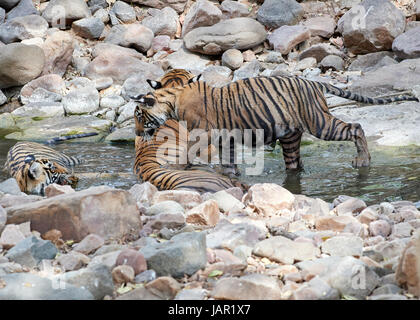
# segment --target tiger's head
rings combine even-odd
[[[17,173],[16,177],[21,191],[34,194],[45,195],[45,189],[49,184],[56,183],[62,185],[70,185],[74,186],[77,182],[77,178],[66,173],[67,170],[55,163],[47,159],[36,159],[33,155],[29,155],[24,160],[24,164]]]

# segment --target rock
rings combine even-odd
[[[72,25],[72,28],[77,35],[88,39],[99,39],[105,27],[104,23],[103,22],[100,18],[92,17],[90,18],[86,18],[75,21]]]
[[[168,212],[164,212],[156,215],[152,221],[148,222],[148,224],[144,227],[150,227],[150,228],[159,230],[165,228],[172,229],[176,229],[184,227],[185,225],[186,220],[184,214],[180,212],[174,212],[176,213]]]
[[[393,225],[392,228],[392,232],[391,237],[394,238],[403,238],[410,237],[414,229],[413,228],[408,222],[401,222],[403,223],[398,223]]]
[[[103,265],[107,266],[110,270],[114,268],[116,266],[116,262],[119,255],[122,251],[123,247],[119,246],[121,247],[115,248],[106,248],[107,250],[100,251],[100,249],[94,254],[92,259],[89,263],[88,267],[90,267],[96,265]]]
[[[130,2],[136,3],[136,2],[146,6],[161,9],[165,7],[170,7],[174,9],[177,13],[182,13],[187,3],[187,0],[135,0]]]
[[[134,275],[138,275],[142,273],[147,270],[147,264],[145,259],[143,255],[139,252],[135,250],[131,249],[126,249],[122,251],[121,252],[118,256],[116,263],[117,266],[122,265],[127,265],[131,267],[134,271]]]
[[[420,58],[420,38],[419,34],[420,30],[420,27],[416,27],[402,34],[395,38],[392,44],[392,51],[395,52],[398,57],[402,59],[411,59]]]
[[[349,232],[357,235],[363,228],[361,224],[359,223],[357,219],[351,216],[326,216],[324,217],[320,217],[316,218],[315,222],[315,226],[317,230],[329,230],[341,232]]]
[[[84,288],[78,288],[70,284],[61,282],[57,282],[53,279],[44,278],[30,273],[15,273],[2,276],[2,280],[7,284],[0,287],[0,299],[3,300],[93,300],[92,294]]]
[[[156,279],[156,272],[153,270],[146,270],[137,275],[134,280],[136,284],[137,283],[146,283],[152,281]]]
[[[140,184],[136,184],[132,187],[131,187],[129,191],[139,205],[140,205],[148,207],[152,204],[154,195],[155,195],[157,191],[158,191],[156,187],[148,182],[147,182]]]
[[[7,217],[7,213],[4,209],[1,203],[0,206],[0,235],[4,229],[4,228],[6,224]],[[1,239],[1,236],[0,238]]]
[[[192,70],[203,71],[210,64],[210,60],[207,57],[191,53],[183,47],[181,49],[167,56],[166,58],[170,67],[173,69],[181,69]]]
[[[275,30],[267,37],[270,44],[277,51],[285,55],[289,53],[295,46],[304,41],[309,39],[311,37],[311,33],[309,29],[304,26],[300,25],[290,26],[285,25]]]
[[[108,4],[106,0],[88,0],[87,4],[89,8],[92,13],[96,13],[96,11],[100,9],[104,9],[108,7]]]
[[[131,291],[116,298],[116,300],[162,300],[161,298],[153,294],[147,289],[143,287],[139,287],[139,288],[132,290]]]
[[[183,289],[178,292],[174,299],[175,300],[204,300],[207,296],[207,290],[199,288],[194,288],[192,289]]]
[[[96,264],[76,271],[71,271],[55,277],[56,281],[63,281],[67,283],[71,284],[79,288],[84,288],[90,291],[90,292],[96,300],[101,300],[107,295],[113,295],[114,285],[112,279],[112,275],[110,269],[106,266],[102,264]]]
[[[86,255],[91,253],[101,247],[104,243],[104,239],[101,237],[95,234],[89,234],[73,248],[74,251],[82,253]]]
[[[49,23],[52,27],[58,27],[63,29],[67,26],[70,26],[72,22],[81,19],[90,17],[91,13],[85,1],[83,0],[51,0],[43,12],[42,15]]]
[[[146,94],[152,90],[150,86],[147,82],[144,74],[134,74],[133,75],[126,79],[123,84],[122,89],[122,96],[127,100],[129,100],[133,95],[142,94]]]
[[[59,255],[57,259],[58,263],[63,267],[66,272],[69,271],[73,271],[81,269],[82,267],[86,265],[90,262],[90,258],[83,254],[75,251],[72,251],[68,253],[67,254]]]
[[[145,214],[150,216],[154,216],[159,214],[162,213],[168,213],[175,214],[180,213],[184,216],[185,211],[183,207],[177,202],[173,201],[164,201],[153,205],[149,208],[147,208]]]
[[[54,259],[58,251],[54,244],[53,245],[51,241],[38,239],[34,236],[32,236],[22,240],[13,247],[8,252],[5,256],[10,260],[29,267],[34,267],[38,265],[43,259]]]
[[[219,208],[217,202],[213,200],[207,200],[201,204],[189,210],[186,214],[186,221],[187,223],[203,225],[210,226],[214,226],[218,223],[219,219]]]
[[[64,194],[74,193],[76,191],[68,185],[59,185],[54,183],[49,185],[45,188],[45,194],[47,198],[48,198],[59,195]],[[64,111],[63,114],[64,116]]]
[[[43,197],[35,195],[27,195],[23,193],[21,193],[18,195],[5,194],[1,199],[0,197],[0,205],[4,208],[6,208],[14,205],[17,203],[23,204],[24,203],[29,203],[44,199],[43,198]],[[0,211],[1,213],[1,208]]]
[[[48,74],[50,75],[45,75],[37,78],[29,82],[23,86],[20,92],[20,97],[21,101],[25,104],[29,103],[29,99],[32,95],[36,89],[44,89],[47,91],[55,93],[58,95],[63,95],[66,90],[66,86],[64,81],[59,75],[55,74]]]
[[[150,63],[145,62],[141,60],[143,56],[138,52],[136,50],[122,47],[108,43],[100,43],[96,45],[92,54],[95,58],[85,67],[85,75],[92,80],[95,79],[106,77],[112,78],[115,84],[121,84],[131,76],[137,74],[142,74],[145,79],[156,80],[164,74],[163,70],[159,67]]]
[[[420,238],[418,232],[408,243],[403,252],[398,265],[395,276],[397,282],[400,286],[404,286],[410,293],[418,297],[420,296]]]
[[[136,14],[134,8],[128,4],[122,1],[116,1],[112,7],[109,13],[111,21],[112,24],[115,25],[119,23],[118,19],[119,20],[123,23],[132,23],[136,21]]]
[[[336,206],[333,211],[336,215],[340,216],[349,215],[358,215],[362,210],[366,208],[366,203],[362,200],[355,198],[349,197],[349,198]]]
[[[191,275],[200,269],[205,267],[207,261],[206,250],[206,237],[204,232],[186,232],[174,236],[168,241],[161,243],[144,247],[139,250],[144,256],[147,262],[148,269],[153,269],[158,276],[165,276],[169,275],[176,278],[182,277],[186,274]]]
[[[343,36],[345,47],[355,54],[361,54],[386,50],[391,49],[393,40],[405,30],[405,18],[403,13],[398,9],[389,0],[363,0],[360,5],[352,8],[341,17],[337,24],[338,30]]]
[[[387,242],[383,242],[379,243],[373,247],[373,249],[374,253],[379,255],[379,261],[386,260],[390,260],[394,258],[398,258],[402,253],[405,247],[408,242],[407,239],[397,239]]]
[[[231,82],[230,77],[230,76],[232,72],[228,67],[222,66],[208,66],[202,73],[202,78],[209,86],[216,87],[221,87],[226,85],[230,83]],[[240,199],[242,198],[241,196]]]
[[[207,0],[198,0],[191,6],[185,17],[182,29],[182,37],[192,30],[199,27],[211,26],[217,23],[221,20],[222,16],[222,12],[216,5],[211,2]]]
[[[241,211],[244,207],[245,207],[243,203],[237,199],[225,190],[221,190],[213,194],[209,197],[209,199],[214,200],[217,204],[219,209],[225,213],[233,213]]]
[[[213,230],[211,230],[207,236],[207,247],[214,249],[222,249],[226,248],[232,251],[234,251],[236,247],[243,245],[250,247],[254,247],[258,242],[265,238],[266,234],[255,226],[248,223],[237,223],[233,224],[226,220],[221,220],[216,226]]]
[[[230,19],[240,17],[247,17],[249,14],[248,8],[244,4],[234,1],[228,0],[224,0],[221,4],[220,8],[223,14],[222,20],[223,19]]]
[[[26,221],[31,221],[32,228],[42,233],[52,229],[56,229],[61,231],[63,235],[63,240],[71,239],[77,242],[80,241],[90,233],[94,233],[106,239],[122,237],[126,235],[138,232],[141,227],[140,221],[135,200],[128,191],[103,187],[95,187],[69,194],[60,195],[52,198],[39,201],[15,206],[7,208],[9,223],[20,223]]]
[[[334,33],[335,28],[336,26],[335,19],[329,16],[316,16],[318,17],[313,17],[306,20],[306,21],[302,24],[310,30],[310,33],[312,37],[319,36],[326,38],[330,38]]]
[[[8,11],[9,10],[16,6],[19,2],[21,0],[2,0],[0,3],[0,7],[1,7]]]
[[[387,65],[398,64],[398,62],[393,59],[393,54],[387,51],[381,51],[362,55],[358,55],[356,59],[351,63],[348,69],[350,71],[354,71],[359,70],[365,73],[366,72],[373,71],[379,69],[379,68]]]
[[[25,239],[25,236],[20,229],[19,226],[13,224],[9,224],[4,227],[4,229],[1,234],[0,239],[0,244],[3,248],[8,249],[16,245],[17,244],[21,241]],[[4,221],[2,222],[4,223],[0,222],[1,227],[0,230],[2,229],[6,222],[7,215],[4,215],[6,216],[0,218]],[[5,213],[4,209],[2,207],[2,211]]]
[[[65,110],[67,114],[79,114],[88,113],[96,111],[99,107],[99,93],[93,85],[92,85],[81,88],[73,89],[69,91],[67,95],[63,97],[62,102]]]
[[[297,23],[302,18],[304,11],[301,5],[294,0],[266,0],[263,4],[259,9],[257,13],[257,20],[266,26],[270,28],[278,28],[284,25],[293,25]]]
[[[295,198],[289,191],[282,187],[278,185],[270,183],[265,183],[263,184],[254,184],[248,191],[243,200],[244,204],[253,209],[256,213],[261,214],[265,216],[270,216],[275,215],[277,211],[284,209],[291,209]]]
[[[191,209],[196,206],[202,203],[202,198],[199,193],[194,191],[174,190],[169,190],[165,191],[159,191],[154,194],[153,199],[153,205],[163,201],[168,201],[168,200],[177,202],[186,209]]]
[[[293,264],[295,260],[298,261],[303,261],[313,259],[320,255],[320,250],[311,243],[307,242],[296,242],[281,236],[275,236],[268,239],[258,242],[255,246],[253,250],[253,254],[260,256],[269,258],[271,260],[277,261],[286,264]]]
[[[29,46],[17,43],[13,43],[0,47],[0,89],[15,86],[23,85],[39,76],[44,66],[45,61],[44,52],[38,46]]]
[[[172,300],[181,289],[181,285],[173,278],[164,276],[166,277],[160,277],[147,283],[145,286],[146,290],[147,289],[153,294],[165,300]]]
[[[239,69],[235,70],[232,82],[242,79],[244,79],[256,77],[259,75],[260,68],[260,64],[258,60],[253,60],[253,61],[245,63]]]
[[[345,69],[344,68],[344,61],[341,57],[334,55],[329,55],[322,59],[322,60],[319,64],[322,69],[326,70],[331,68],[332,69],[337,71]]]
[[[0,25],[0,39],[3,43],[8,44],[13,42],[17,42],[21,40],[29,39],[37,37],[41,37],[41,38],[45,36],[48,28],[48,24],[45,19],[37,15],[28,15],[30,16],[19,17],[9,20],[5,23]]]
[[[98,18],[105,24],[109,22],[110,18],[109,19],[109,14],[107,10],[100,8],[102,9],[98,9],[94,14],[93,17]]]
[[[155,53],[161,51],[169,51],[170,49],[170,36],[166,35],[158,35],[153,39],[151,48]]]
[[[119,123],[121,123],[133,117],[135,109],[137,105],[137,103],[133,101],[129,101],[128,103],[122,106],[118,109],[119,115],[117,121]]]
[[[184,41],[185,47],[189,50],[211,55],[217,55],[231,48],[242,50],[248,49],[254,47],[263,42],[266,38],[266,32],[263,26],[258,22],[250,18],[243,17],[226,20],[209,27],[200,27],[193,30],[184,36]]]
[[[237,278],[223,278],[217,281],[211,293],[211,296],[216,299],[231,300],[277,300],[281,299],[281,290],[278,282],[271,277],[261,274],[250,274]]]
[[[317,66],[317,62],[315,58],[311,57],[310,57],[303,59],[299,61],[295,68],[297,70],[301,71],[309,68],[313,68]]]
[[[131,24],[127,25],[119,25],[113,26],[105,38],[105,42],[126,47],[132,47],[141,52],[145,52],[151,47],[154,36],[153,31],[146,27],[140,24]]]
[[[100,107],[103,108],[117,109],[126,103],[123,97],[117,95],[113,95],[111,96],[106,96],[101,98],[100,101]]]
[[[318,276],[316,276],[310,280],[311,281],[306,282],[296,290],[292,294],[293,300],[338,300],[340,297],[339,293],[337,289],[333,288],[324,280]]]
[[[360,237],[354,236],[336,236],[326,240],[321,246],[322,253],[326,253],[332,256],[353,256],[358,257],[362,256],[363,245],[363,241]]]
[[[384,237],[387,237],[391,232],[391,227],[389,223],[387,221],[383,220],[378,220],[371,222],[369,225],[369,229],[370,233],[372,236],[376,236],[380,235]]]
[[[240,68],[243,63],[243,58],[242,54],[239,50],[235,49],[229,49],[223,53],[222,58],[222,65],[228,67],[233,70]]]
[[[21,195],[22,192],[21,191],[17,182],[15,178],[10,178],[6,180],[5,180],[0,183],[0,191],[7,194],[16,195]]]
[[[0,91],[0,106],[6,103],[8,99],[7,98],[1,90]]]
[[[129,282],[133,282],[135,276],[134,271],[132,267],[128,265],[117,265],[112,271],[112,277],[114,282],[118,285],[124,284]]]
[[[370,207],[366,207],[357,217],[357,221],[358,219],[361,223],[369,225],[372,222],[376,220],[378,220],[379,216],[377,212],[371,208]]]
[[[315,57],[318,63],[322,61],[326,56],[331,55],[336,55],[340,57],[344,58],[345,56],[342,52],[333,46],[327,43],[320,43],[322,44],[317,44],[313,45],[307,49],[304,50],[299,56],[299,61],[308,57]]]
[[[372,292],[372,296],[382,295],[397,294],[401,293],[402,291],[403,290],[399,287],[393,284],[387,284],[377,288]]]
[[[7,20],[9,21],[18,17],[22,17],[30,15],[39,15],[39,13],[34,6],[33,2],[30,0],[21,0],[18,4],[18,5],[8,12],[6,16]]]
[[[54,73],[63,76],[66,71],[68,66],[71,62],[74,48],[74,41],[72,37],[69,33],[62,31],[57,31],[50,35],[46,38],[42,48],[44,52],[45,56],[45,64],[41,75],[53,74]]]
[[[178,15],[175,10],[169,7],[166,7],[161,10],[154,9],[148,11],[152,16],[147,17],[142,20],[141,24],[153,31],[155,36],[160,35],[166,35],[172,37],[176,34],[178,27],[179,22],[178,21]]]

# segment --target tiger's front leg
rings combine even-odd
[[[283,154],[286,170],[298,170],[303,169],[303,164],[300,157],[300,146],[302,135],[302,131],[296,131],[286,136],[279,138],[279,140],[282,146]]]

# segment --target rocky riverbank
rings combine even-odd
[[[395,299],[417,299],[420,295],[420,211],[409,201],[400,201],[367,206],[362,200],[341,195],[330,203],[300,195],[295,195],[276,184],[256,184],[244,195],[238,187],[211,194],[201,194],[190,191],[158,191],[150,183],[136,184],[128,191],[102,186],[76,192],[67,186],[49,185],[45,198],[21,194],[12,180],[1,184],[0,211],[0,299],[192,299],[196,300],[217,299],[367,299],[372,300]]]

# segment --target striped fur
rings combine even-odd
[[[68,184],[74,186],[77,182],[77,178],[71,174],[71,168],[76,165],[80,164],[80,160],[74,157],[68,156],[44,145],[38,143],[25,141],[16,143],[8,152],[4,168],[10,175],[16,179],[22,192],[39,194],[44,195],[46,186],[53,183],[62,184]]]
[[[168,88],[162,88],[139,98],[139,109],[136,114],[144,125],[137,128],[148,139],[154,130],[170,119],[187,122],[187,130],[198,128],[203,129],[208,132],[212,129],[241,129],[264,129],[264,143],[269,144],[279,139],[282,145],[285,164],[287,169],[298,169],[303,167],[300,158],[300,143],[303,131],[324,140],[353,141],[357,149],[357,155],[353,162],[354,167],[370,166],[370,156],[365,136],[360,124],[343,122],[330,114],[324,94],[326,92],[343,97],[365,103],[382,104],[406,100],[418,100],[412,97],[397,97],[386,99],[377,99],[365,97],[340,89],[328,84],[316,82],[296,77],[260,77],[240,80],[220,88],[211,87],[202,81],[191,83],[182,87]]]

